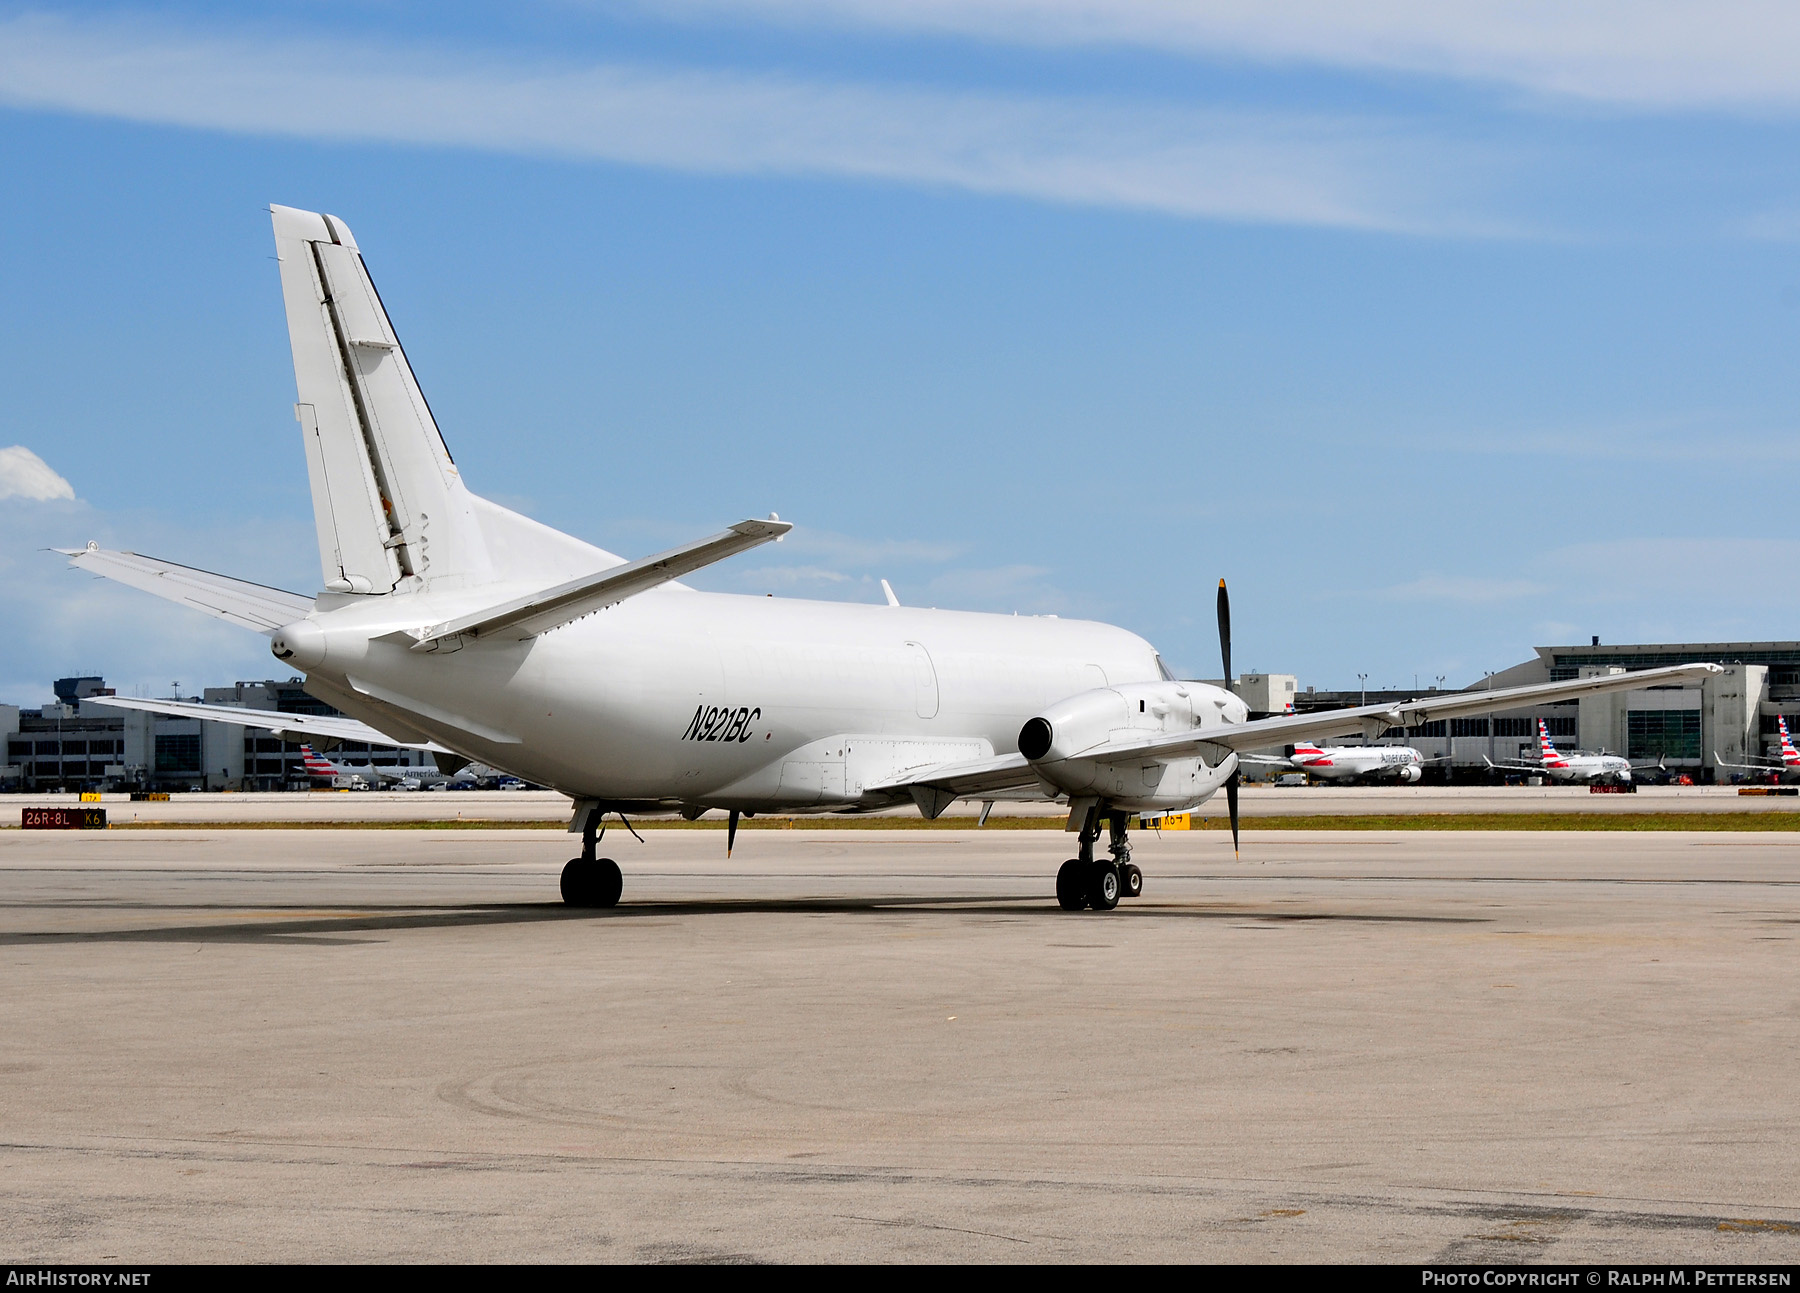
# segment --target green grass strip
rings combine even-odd
[[[1255,816],[1241,819],[1243,831],[1575,831],[1800,832],[1800,811],[1645,812],[1575,811],[1563,812]],[[112,823],[113,830],[566,830],[566,819],[508,821],[459,819],[436,821],[145,821]],[[740,830],[974,830],[975,820],[964,817],[926,821],[916,816],[866,817],[812,816],[804,817],[759,817],[741,822]],[[985,830],[1062,830],[1062,817],[993,817]],[[724,820],[708,818],[693,823],[677,819],[634,819],[632,825],[640,830],[724,830]],[[1224,816],[1194,819],[1194,830],[1228,830]],[[615,820],[608,829],[623,831]]]

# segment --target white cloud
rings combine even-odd
[[[949,608],[1032,614],[1063,613],[1071,609],[1070,599],[1063,590],[1048,582],[1045,577],[1052,573],[1048,568],[1021,564],[990,568],[975,568],[946,571],[929,581],[920,596],[901,598],[909,604],[940,605]]]
[[[1800,541],[1760,536],[1737,538],[1647,538],[1592,541],[1565,546],[1545,554],[1545,564],[1568,574],[1592,601],[1612,603],[1640,602],[1660,613],[1678,613],[1682,607],[1711,610],[1729,606],[1763,618],[1778,616],[1784,625],[1793,620],[1795,602],[1800,599]],[[1791,627],[1777,636],[1794,636]]]
[[[857,582],[853,577],[840,571],[813,565],[767,566],[748,569],[733,572],[733,581],[740,586],[760,591],[772,586],[793,587],[804,585],[837,585]]]
[[[1382,595],[1391,600],[1452,603],[1470,605],[1491,603],[1541,595],[1547,591],[1545,585],[1526,579],[1500,579],[1464,576],[1446,576],[1433,574],[1382,590]]]
[[[38,501],[73,500],[76,496],[71,484],[51,468],[36,454],[24,446],[0,447],[0,499],[21,498]]]
[[[1015,45],[1137,47],[1186,56],[1227,57],[1474,80],[1598,102],[1648,108],[1791,108],[1800,105],[1800,7],[1765,0],[1580,0],[1362,0],[1355,4],[1334,0],[676,0],[676,10],[695,16],[732,16],[811,26],[859,27],[971,38]],[[669,0],[658,0],[657,13],[668,13]]]
[[[1057,202],[1144,209],[1184,216],[1432,233],[1499,233],[1497,223],[1467,214],[1469,192],[1494,180],[1499,156],[1465,141],[1433,138],[1397,122],[1350,115],[1204,110],[1110,99],[996,94],[617,64],[585,67],[449,55],[329,41],[199,35],[137,21],[29,16],[0,21],[0,102],[231,132],[453,146],[609,161],[711,173],[815,174],[946,187]]]
[[[914,539],[870,539],[809,527],[799,527],[783,540],[783,546],[790,554],[811,556],[824,563],[865,568],[890,564],[941,563],[954,559],[963,549],[957,544]],[[875,571],[877,577],[886,572]]]

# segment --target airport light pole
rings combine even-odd
[[[1358,673],[1357,676],[1361,685],[1361,704],[1366,705],[1366,680],[1369,675],[1366,673]]]

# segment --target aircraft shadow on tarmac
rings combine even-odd
[[[950,897],[926,898],[872,897],[801,899],[730,899],[627,903],[608,909],[572,909],[560,903],[531,903],[428,909],[414,906],[360,914],[233,921],[225,911],[218,922],[147,928],[0,933],[0,946],[10,947],[92,943],[215,943],[348,945],[367,941],[353,936],[375,933],[577,921],[600,922],[679,916],[780,915],[1006,914],[1042,917],[1064,923],[1082,918],[1059,910],[1053,898],[1027,902],[1014,898]],[[1341,912],[1263,911],[1240,905],[1218,907],[1195,903],[1139,903],[1106,914],[1086,913],[1087,920],[1174,919],[1253,922],[1275,925],[1310,922],[1434,924],[1492,923],[1490,917]]]

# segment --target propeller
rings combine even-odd
[[[1225,579],[1220,579],[1217,599],[1217,615],[1225,686],[1229,691],[1232,679],[1231,656],[1230,606]],[[1235,856],[1239,856],[1239,806],[1238,793],[1239,773],[1235,767],[1225,786]]]

